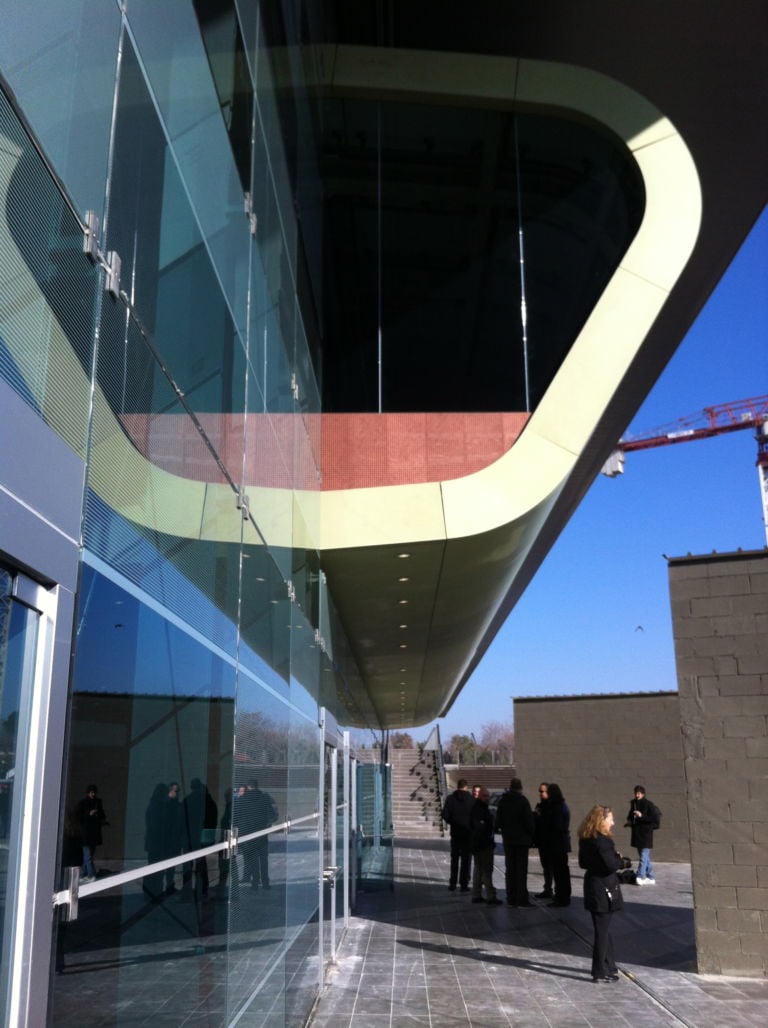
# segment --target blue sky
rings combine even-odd
[[[611,480],[600,474],[452,708],[439,723],[443,742],[458,733],[474,732],[478,737],[483,723],[512,719],[511,696],[522,696],[669,690],[677,689],[665,555],[671,556],[763,548],[766,543],[755,460],[757,447],[750,429],[725,436],[626,455],[625,475]],[[766,210],[627,430],[638,436],[711,405],[768,394],[768,214]],[[429,726],[412,731],[416,741],[427,737]]]

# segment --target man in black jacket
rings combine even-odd
[[[467,780],[461,777],[457,784],[457,789],[446,799],[441,815],[450,828],[450,866],[449,891],[455,891],[458,880],[462,893],[468,891],[471,865],[471,846],[470,815],[474,800],[469,789]]]
[[[651,859],[654,830],[658,828],[660,823],[660,814],[657,807],[646,797],[645,787],[637,784],[634,789],[634,798],[631,802],[627,817],[626,826],[631,828],[631,845],[638,850],[639,861],[636,877],[636,885],[655,885],[654,871]]]
[[[501,903],[496,894],[496,890],[493,884],[493,861],[495,848],[494,819],[488,804],[490,797],[487,787],[479,786],[477,790],[478,794],[474,801],[470,815],[471,847],[473,859],[472,903],[486,902],[490,905],[497,905]]]
[[[527,889],[528,858],[529,850],[534,844],[534,819],[530,804],[522,792],[522,781],[518,778],[511,778],[509,790],[499,800],[496,817],[495,830],[501,833],[505,852],[505,880],[507,895],[507,903],[511,906],[532,906]]]

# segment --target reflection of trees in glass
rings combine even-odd
[[[239,711],[236,718],[236,754],[238,759],[246,759],[260,765],[281,764],[288,762],[288,741],[285,727],[279,725],[264,713],[257,711],[249,712]]]
[[[274,719],[261,711],[239,711],[236,718],[236,759],[241,762],[246,761],[263,766],[276,765],[297,764],[316,764],[318,760],[318,730],[310,724],[301,723],[288,726],[285,722]]]
[[[0,779],[5,779],[8,772],[14,769],[16,758],[16,743],[18,727],[18,711],[12,711],[0,724]]]

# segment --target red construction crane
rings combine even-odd
[[[768,395],[711,406],[644,435],[621,439],[602,470],[609,477],[615,477],[624,472],[624,455],[629,452],[703,439],[749,428],[754,429],[758,450],[756,465],[758,472],[764,527],[768,544]]]

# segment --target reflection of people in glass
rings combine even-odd
[[[199,778],[193,778],[190,783],[190,791],[184,800],[185,850],[190,853],[204,845],[203,832],[217,828],[218,812],[217,806],[206,786]],[[208,894],[209,880],[206,857],[201,857],[194,861],[195,881],[195,893],[205,898]],[[183,874],[183,890],[185,899],[191,898],[192,863],[185,863]]]
[[[224,793],[225,801],[224,811],[220,823],[222,838],[224,840],[226,831],[230,830],[232,826],[233,796],[233,792],[232,788],[227,788]],[[219,889],[224,890],[229,876],[230,866],[230,859],[225,851],[220,851],[218,855],[219,879]]]
[[[75,815],[79,825],[82,839],[82,873],[81,882],[85,883],[95,880],[97,874],[94,863],[94,856],[97,847],[102,844],[102,827],[106,822],[106,817],[101,800],[98,796],[98,787],[94,784],[89,784],[86,789],[86,795],[76,806]]]
[[[245,793],[237,802],[235,808],[235,822],[241,836],[270,827],[277,819],[277,808],[271,796],[259,788],[258,779],[254,778],[248,782]],[[268,861],[268,836],[263,836],[246,844],[244,855],[244,883],[250,882],[253,888],[270,889]]]
[[[179,784],[174,782],[168,786],[164,783],[158,783],[154,789],[145,813],[145,849],[147,853],[147,860],[150,864],[179,855],[182,847],[183,833],[183,812],[179,797]],[[145,877],[143,887],[145,892],[153,898],[158,898],[162,892],[171,893],[175,891],[174,877],[176,869],[170,868]]]

